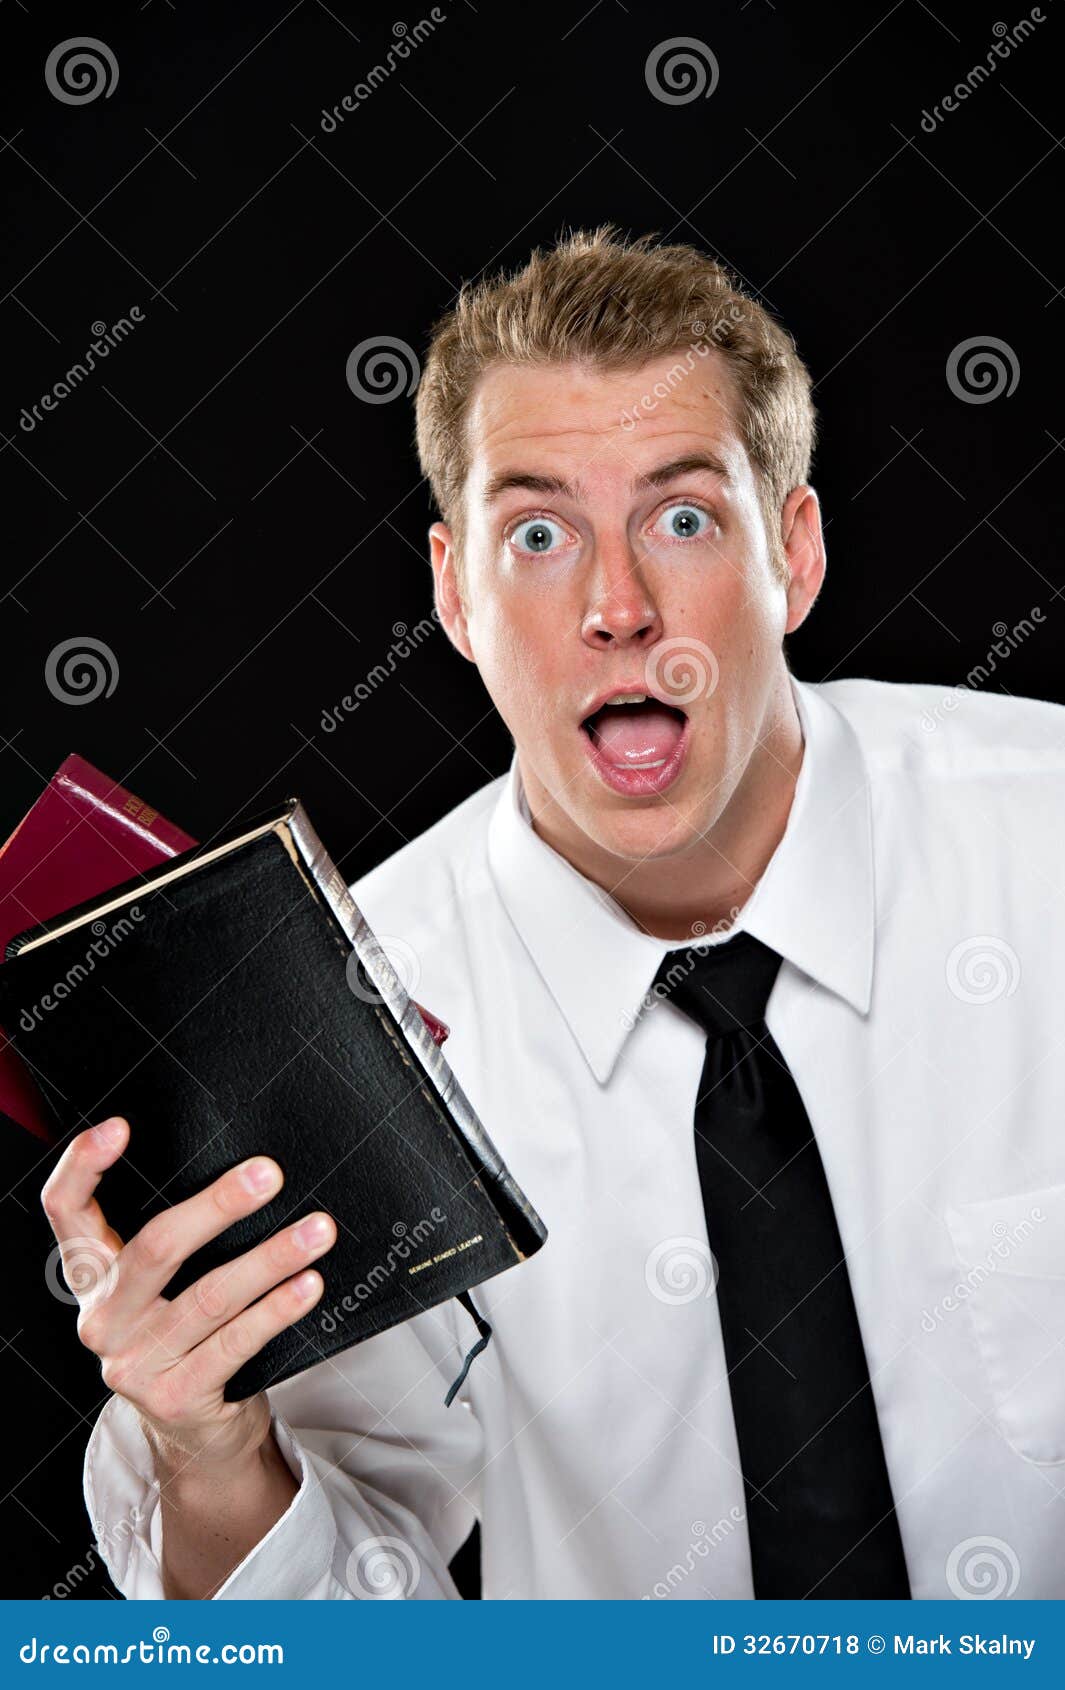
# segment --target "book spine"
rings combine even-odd
[[[295,801],[285,823],[301,859],[381,998],[387,1006],[418,1063],[424,1071],[491,1184],[503,1200],[504,1219],[519,1213],[537,1244],[546,1234],[543,1222],[515,1182],[426,1025],[417,1006],[412,1002],[354,899],[343,877],[331,860],[300,802]]]

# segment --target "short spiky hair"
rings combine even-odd
[[[453,307],[434,326],[416,399],[416,435],[419,460],[443,519],[460,532],[462,496],[469,466],[465,421],[479,376],[496,363],[551,364],[576,361],[605,370],[636,369],[659,356],[699,342],[717,348],[728,363],[739,397],[741,436],[757,473],[771,540],[782,503],[792,488],[807,481],[816,430],[809,375],[788,332],[744,292],[724,267],[688,244],[657,245],[654,234],[627,241],[610,223],[591,231],[575,231],[547,250],[536,248],[522,270],[464,284]]]

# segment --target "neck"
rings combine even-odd
[[[533,812],[533,828],[579,871],[608,893],[648,935],[667,940],[685,939],[730,926],[749,898],[784,834],[804,753],[801,727],[787,673],[782,671],[781,682],[771,696],[755,750],[727,804],[707,834],[696,837],[688,847],[667,857],[633,861],[609,852],[585,834],[562,839]]]

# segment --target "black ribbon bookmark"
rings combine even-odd
[[[457,1300],[465,1307],[473,1319],[481,1336],[478,1341],[467,1353],[461,1371],[450,1387],[445,1398],[445,1406],[449,1406],[466,1378],[473,1360],[487,1345],[492,1335],[492,1326],[478,1313],[467,1291],[457,1295]]]

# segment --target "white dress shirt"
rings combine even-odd
[[[693,1117],[705,1036],[674,1004],[646,995],[666,950],[534,833],[515,765],[355,884],[353,892],[410,990],[453,1028],[445,1052],[496,1145],[550,1230],[542,1251],[474,1293],[495,1332],[450,1409],[442,1399],[476,1333],[466,1311],[451,1301],[272,1389],[277,1436],[301,1487],[288,1510],[219,1591],[222,1597],[457,1596],[447,1563],[480,1517],[485,1598],[744,1598],[753,1595],[743,1491],[694,1150]],[[1065,1598],[1065,709],[1042,701],[860,679],[817,685],[792,681],[806,746],[786,831],[737,923],[783,955],[766,1020],[804,1098],[824,1163],[845,1250],[914,1597]],[[112,1397],[96,1425],[86,1457],[86,1500],[112,1578],[127,1597],[161,1596],[159,1492],[134,1410]]]

